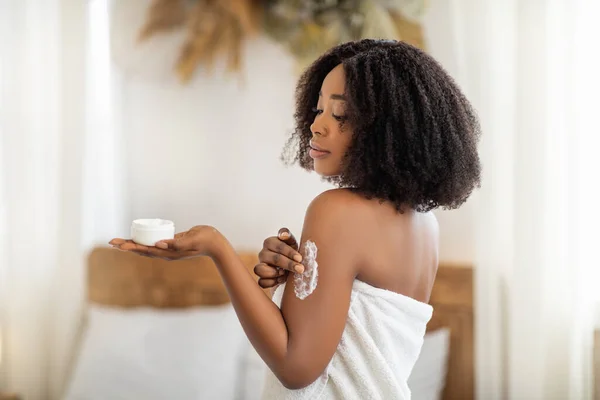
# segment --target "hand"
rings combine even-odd
[[[174,239],[159,241],[154,247],[141,245],[129,240],[115,238],[109,242],[112,246],[121,250],[134,252],[141,255],[169,260],[177,260],[205,255],[211,256],[214,252],[222,236],[215,228],[208,226],[196,226],[187,231],[176,234]]]
[[[289,272],[303,273],[304,267],[301,263],[302,257],[298,252],[299,247],[295,238],[286,227],[279,230],[277,236],[270,237],[265,240],[263,244],[263,248],[259,254],[259,259],[260,263],[255,266],[254,271],[259,278],[258,282],[261,287],[266,288],[273,287],[285,282]]]

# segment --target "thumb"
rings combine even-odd
[[[278,238],[288,245],[296,250],[298,250],[298,244],[295,237],[294,236],[289,230],[289,229],[284,227],[279,230],[278,234]]]
[[[193,243],[190,236],[182,236],[174,239],[162,240],[156,243],[156,247],[167,250],[182,251],[189,250],[193,248]]]

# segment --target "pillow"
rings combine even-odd
[[[180,400],[213,399],[225,400],[236,399],[240,368],[245,335],[231,304],[221,306],[173,310],[164,310],[147,308],[123,309],[94,305],[90,307],[88,322],[65,400],[128,400],[135,399],[154,400],[175,399]]]
[[[411,391],[413,400],[441,400],[446,381],[447,368],[450,345],[450,331],[447,327],[425,334],[424,341],[420,354],[408,380],[408,385]]]
[[[251,344],[246,338],[244,355],[241,363],[240,386],[240,398],[246,400],[261,400],[264,386],[266,380],[267,366]]]

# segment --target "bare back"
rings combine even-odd
[[[357,211],[355,215],[356,220],[349,222],[349,229],[360,229],[360,251],[361,257],[358,269],[358,279],[373,286],[405,295],[422,302],[428,302],[438,266],[438,254],[439,232],[437,220],[432,212],[420,213],[410,209],[401,214],[390,204],[375,200],[368,200],[350,192],[346,192]]]

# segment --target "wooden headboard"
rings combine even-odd
[[[168,261],[140,256],[133,253],[102,247],[93,249],[88,258],[87,297],[89,302],[108,306],[127,307],[147,306],[161,308],[183,308],[187,307],[219,305],[229,303],[229,298],[218,272],[210,258],[202,257],[177,261]],[[252,253],[241,253],[240,256],[250,271],[258,262],[257,255]]]
[[[121,307],[131,307],[148,306],[162,308],[177,308],[225,304],[230,301],[217,270],[210,259],[205,257],[172,262],[144,257],[108,248],[96,248],[90,253],[88,263],[88,302],[97,304]],[[443,400],[469,400],[474,398],[473,305],[473,268],[458,266],[440,265],[430,302],[434,308],[433,318],[428,326],[428,332],[444,327],[449,328],[451,337],[447,382]],[[240,256],[250,271],[258,261],[255,253],[241,253]]]
[[[474,340],[473,285],[473,268],[462,266],[440,265],[436,278],[430,302],[434,309],[433,316],[428,326],[428,332],[444,327],[450,329],[450,351],[448,363],[448,371],[446,387],[443,395],[444,400],[467,400],[474,399]]]

